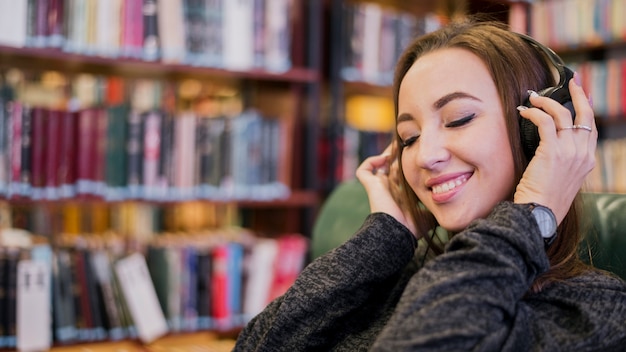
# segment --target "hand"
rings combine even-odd
[[[567,109],[557,102],[550,98],[538,96],[531,96],[530,101],[535,108],[520,111],[521,116],[530,120],[539,127],[540,143],[521,180],[517,187],[514,197],[514,203],[524,203],[535,202],[548,207],[553,211],[559,223],[564,219],[576,195],[581,188],[586,177],[595,165],[595,153],[598,134],[592,108],[581,86],[577,84],[578,76],[576,73],[574,78],[568,84],[576,114],[575,120],[573,125],[571,114]],[[591,131],[582,128],[572,129],[572,125],[588,126]]]
[[[357,168],[356,175],[365,188],[368,195],[371,212],[383,212],[390,215],[403,224],[419,239],[419,236],[408,212],[403,211],[403,207],[401,203],[401,187],[398,167],[392,142],[380,155],[369,157]]]

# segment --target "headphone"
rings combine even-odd
[[[573,78],[574,74],[572,70],[566,67],[562,59],[551,49],[541,44],[537,41],[529,36],[517,32],[518,36],[545,55],[551,64],[557,70],[559,78],[558,82],[556,86],[543,89],[537,93],[541,96],[552,98],[567,108],[570,112],[573,120],[575,117],[575,112],[568,86],[568,82]],[[527,119],[520,117],[519,123],[521,139],[523,150],[528,160],[533,157],[540,140],[537,126]],[[527,98],[523,105],[528,107],[532,106]]]

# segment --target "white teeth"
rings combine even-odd
[[[454,180],[443,183],[432,187],[432,191],[434,194],[438,194],[450,191],[461,185],[467,181],[467,177],[463,176]]]

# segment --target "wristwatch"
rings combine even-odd
[[[536,203],[529,203],[528,206],[531,212],[535,219],[540,230],[541,235],[544,240],[545,248],[549,247],[557,236],[557,223],[556,218],[552,210],[546,207]]]

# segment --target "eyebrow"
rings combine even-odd
[[[470,94],[463,92],[458,91],[446,95],[437,100],[433,105],[435,110],[439,110],[447,104],[452,101],[458,99],[469,99],[477,101],[482,101],[482,100]],[[397,119],[397,123],[408,121],[413,119],[412,114],[404,113],[399,115]]]

